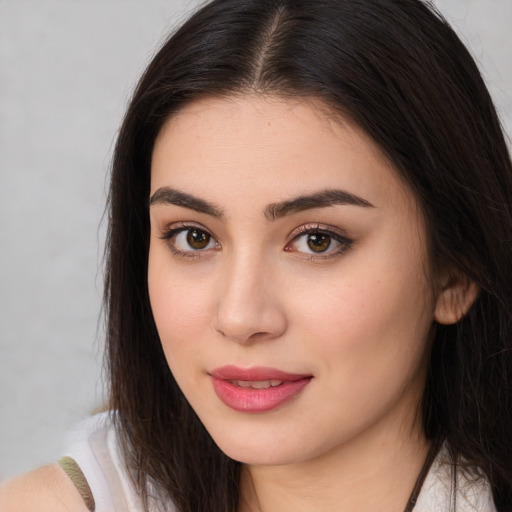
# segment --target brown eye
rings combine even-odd
[[[208,233],[198,229],[191,229],[186,232],[186,239],[189,246],[195,250],[201,250],[207,248],[209,244],[212,236]]]
[[[317,253],[321,253],[326,251],[330,248],[331,244],[331,238],[328,234],[320,233],[312,233],[307,236],[307,245],[313,252]]]
[[[332,257],[340,256],[353,245],[353,241],[340,233],[328,229],[324,229],[320,226],[310,227],[306,226],[299,227],[295,232],[296,234],[290,243],[286,245],[285,250],[303,255],[308,259],[315,261],[327,260]]]
[[[203,253],[210,253],[211,250],[220,250],[220,245],[216,239],[207,231],[198,227],[189,227],[183,226],[173,229],[169,229],[161,238],[166,241],[168,247],[173,254],[183,256],[196,257]]]

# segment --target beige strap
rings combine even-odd
[[[89,511],[94,512],[95,510],[95,501],[89,485],[84,475],[79,466],[73,458],[66,456],[58,460],[58,464],[66,473],[71,480],[83,499]]]

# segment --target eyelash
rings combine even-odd
[[[207,234],[211,239],[216,240],[214,236],[206,229],[200,225],[181,222],[181,223],[169,228],[163,232],[159,238],[167,242],[167,245],[172,254],[184,258],[196,259],[194,258],[204,257],[205,249],[201,250],[195,250],[191,249],[188,251],[184,251],[176,247],[175,243],[175,237],[184,232],[196,230],[196,231]],[[220,244],[216,242],[216,250],[220,249]]]
[[[291,241],[287,243],[284,250],[288,252],[296,252],[289,247],[298,241],[303,237],[307,235],[315,234],[326,236],[330,239],[326,252],[320,252],[316,254],[314,252],[296,251],[304,255],[310,261],[320,261],[343,255],[355,242],[336,231],[323,227],[319,224],[313,225],[303,225],[290,233]],[[192,249],[185,251],[177,248],[175,244],[175,237],[182,233],[195,230],[211,237],[208,241],[208,246],[212,239],[215,243],[215,250],[219,250],[221,246],[214,236],[205,228],[200,225],[181,222],[164,231],[159,238],[167,242],[168,247],[172,254],[184,258],[189,258],[193,259],[206,256],[212,248],[197,249],[197,250]],[[329,250],[333,240],[339,245],[335,250]]]
[[[320,252],[315,254],[314,252],[308,253],[304,252],[303,254],[307,254],[307,259],[311,261],[318,261],[325,260],[342,255],[346,251],[353,245],[354,241],[348,238],[340,233],[326,227],[322,227],[319,223],[314,225],[302,225],[291,233],[292,240],[286,245],[285,250],[292,244],[296,242],[306,235],[317,234],[329,237],[330,240],[328,248],[326,252]],[[330,249],[333,240],[338,244],[338,247],[333,250]]]

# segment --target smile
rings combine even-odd
[[[237,380],[229,381],[235,386],[244,388],[261,389],[266,389],[270,387],[276,387],[282,384],[284,382],[280,380],[276,380],[272,380],[256,381],[251,381]]]
[[[210,374],[214,391],[220,400],[227,406],[236,411],[248,413],[261,413],[273,410],[285,404],[299,395],[312,380],[312,376],[286,373],[276,369],[259,367],[244,369],[233,366],[227,366],[214,370]]]

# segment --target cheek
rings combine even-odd
[[[311,341],[309,359],[318,363],[319,374],[326,377],[324,384],[330,398],[325,404],[326,414],[336,418],[339,423],[356,428],[362,428],[397,403],[406,395],[411,397],[411,405],[419,400],[422,392],[428,352],[428,338],[431,321],[426,313],[428,298],[416,289],[413,294],[406,285],[395,280],[369,279],[365,286],[346,286],[326,295],[310,309],[310,313],[303,316],[303,330],[308,329]]]
[[[206,282],[202,279],[187,278],[187,273],[173,271],[173,267],[166,262],[164,257],[155,252],[150,251],[148,274],[148,282],[149,294],[153,315],[166,357],[170,361],[173,356],[177,357],[181,354],[191,354],[199,349],[193,341],[199,339],[198,333],[210,322],[210,308]]]
[[[312,342],[310,348],[317,353],[322,353],[325,366],[332,370],[331,375],[344,375],[347,381],[360,382],[361,386],[371,385],[370,379],[386,386],[386,380],[394,380],[394,375],[413,373],[425,356],[426,341],[433,321],[432,296],[428,282],[421,265],[411,265],[410,259],[390,256],[389,260],[395,261],[392,265],[383,260],[360,265],[361,261],[357,259],[357,266],[347,259],[345,268],[341,271],[336,282],[325,280],[312,289],[310,279],[308,288],[298,287],[292,295],[295,305],[289,311],[296,311],[296,322],[302,332],[307,332]],[[341,368],[341,372],[335,371],[335,366]]]

